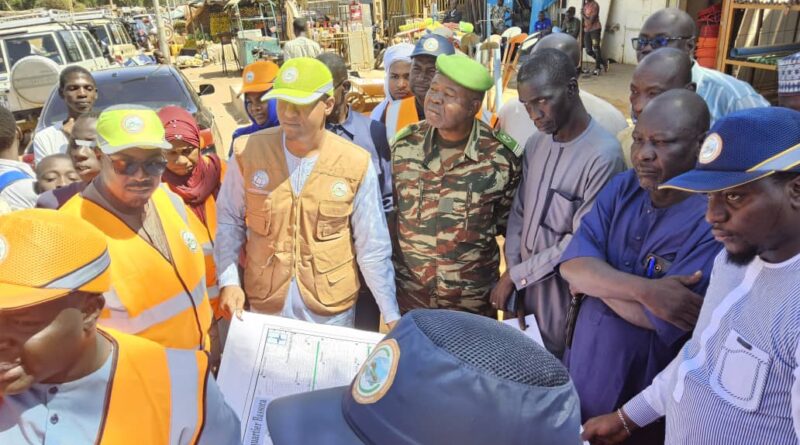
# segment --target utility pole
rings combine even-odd
[[[166,39],[164,32],[163,21],[161,16],[160,5],[159,0],[153,0],[155,10],[156,18],[157,32],[159,47],[164,57],[165,63],[169,65],[172,63],[168,45]]]

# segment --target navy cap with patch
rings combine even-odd
[[[322,443],[332,445],[388,444],[545,444],[580,445],[580,410],[578,397],[567,371],[559,361],[543,348],[518,331],[489,318],[461,312],[440,310],[414,310],[405,315],[394,329],[375,347],[350,386],[327,389],[276,399],[268,407],[267,420],[272,441],[277,445],[305,443]]]
[[[451,55],[455,53],[455,49],[452,43],[446,38],[437,34],[427,34],[421,38],[416,44],[410,57],[413,58],[420,55],[426,55],[436,57],[443,54],[447,55]]]
[[[728,189],[761,179],[776,172],[800,172],[800,112],[786,108],[776,107],[746,109],[735,112],[723,117],[714,124],[702,145],[695,168],[668,181],[658,188],[668,188],[700,193],[710,193]]]

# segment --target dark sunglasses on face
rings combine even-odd
[[[635,50],[639,50],[649,46],[654,50],[667,46],[670,42],[675,41],[685,40],[692,39],[692,37],[676,37],[658,36],[651,39],[643,37],[632,38],[632,45]]]
[[[110,160],[115,172],[120,175],[133,176],[140,168],[144,171],[146,175],[153,177],[160,177],[165,171],[167,164],[167,160],[162,157],[149,159],[141,162],[128,160],[120,158],[109,157]]]

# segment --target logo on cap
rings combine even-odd
[[[426,51],[433,52],[437,51],[439,48],[439,43],[437,39],[433,38],[429,38],[423,43],[423,47]]]
[[[122,126],[124,130],[128,133],[138,133],[142,131],[144,126],[144,121],[139,116],[133,115],[124,117],[122,121]]]
[[[395,378],[400,356],[399,345],[395,339],[387,339],[378,344],[362,366],[353,384],[351,392],[352,396],[359,404],[370,404],[379,401],[388,391],[392,385]]]
[[[701,147],[698,159],[699,163],[706,164],[713,162],[721,153],[723,146],[722,138],[716,133],[712,133],[706,138]]]
[[[263,189],[269,182],[269,177],[265,170],[258,170],[252,175],[251,182],[252,186],[259,189]]]
[[[195,236],[190,232],[185,230],[181,232],[181,236],[184,242],[189,249],[194,252],[197,252],[198,246],[198,242]]]
[[[247,73],[245,77],[245,81],[248,83],[250,83],[254,81],[254,73],[251,71]]]
[[[340,197],[338,198],[344,197],[347,193],[347,189],[348,191],[347,185],[342,181],[338,181],[333,184],[333,185],[331,189],[331,192],[334,197]]]
[[[283,72],[282,76],[282,80],[286,83],[292,83],[296,81],[298,77],[298,72],[297,68],[293,67],[289,67]]]

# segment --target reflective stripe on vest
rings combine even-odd
[[[110,330],[102,329],[98,331],[114,344],[112,371],[106,392],[105,416],[102,422],[97,444],[106,445],[168,444],[173,445],[196,444],[205,422],[205,395],[208,378],[208,362],[205,352],[167,349],[144,339]]]
[[[110,212],[97,204],[78,195],[68,202],[61,210],[83,218],[97,227],[107,235],[111,257],[112,291],[105,294],[108,304],[101,314],[99,322],[101,326],[108,324],[124,332],[145,337],[167,347],[183,349],[210,348],[208,333],[211,323],[212,311],[206,295],[205,266],[201,245],[182,217],[187,216],[183,205],[176,206],[169,193],[159,187],[153,194],[151,201],[159,217],[170,251],[171,261],[167,260],[158,250],[131,230],[126,224]]]
[[[391,141],[399,131],[409,125],[419,122],[419,119],[416,106],[416,101],[414,95],[399,101],[391,101],[386,110],[386,116],[387,140]]]
[[[103,326],[129,333],[140,333],[158,324],[166,321],[184,312],[202,304],[206,291],[205,283],[201,282],[188,294],[183,290],[156,305],[144,310],[135,316],[129,316],[128,311],[117,294],[112,285],[112,289],[104,294],[108,315],[102,319]]]

